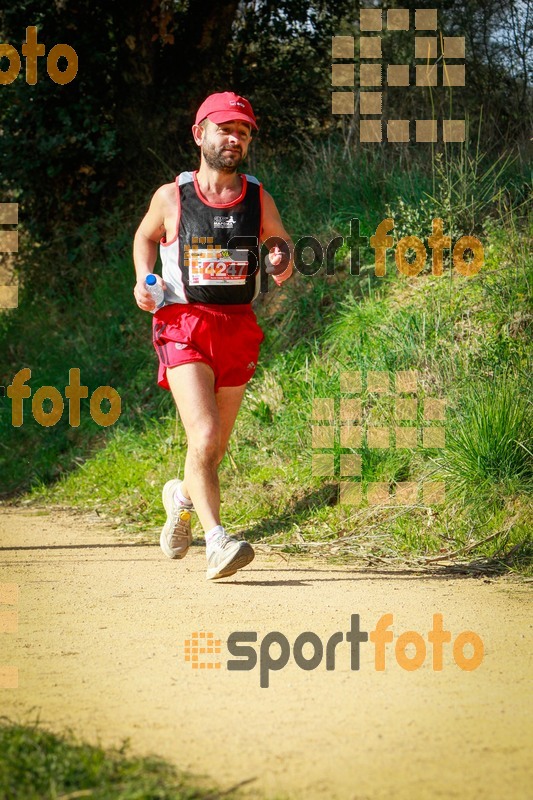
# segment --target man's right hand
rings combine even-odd
[[[155,308],[155,302],[148,290],[147,290],[144,277],[143,279],[139,279],[135,285],[133,293],[136,301],[139,308],[146,311],[153,311]],[[165,292],[166,289],[166,285],[160,276],[157,276],[157,281],[162,287]]]

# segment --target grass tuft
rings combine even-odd
[[[533,422],[531,388],[524,379],[519,381],[515,376],[505,376],[491,381],[474,381],[461,392],[460,402],[447,426],[447,446],[440,462],[442,474],[446,479],[452,495],[471,504],[487,503],[501,506],[505,499],[533,492]]]
[[[60,735],[49,732],[38,724],[28,725],[15,724],[4,718],[0,722],[0,796],[10,800],[73,800],[77,798],[90,798],[94,800],[205,800],[218,798],[220,792],[195,787],[191,776],[179,773],[173,766],[158,758],[143,758],[130,755],[126,742],[120,749],[104,749],[81,742],[71,734]],[[223,796],[235,797],[234,792]]]

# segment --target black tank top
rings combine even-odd
[[[261,232],[262,186],[254,176],[241,175],[242,189],[240,196],[230,204],[218,205],[210,204],[201,195],[195,173],[180,173],[176,181],[178,208],[177,234],[171,242],[161,241],[161,257],[163,265],[163,278],[167,286],[166,303],[248,304],[256,297],[260,290],[259,249],[258,244]]]

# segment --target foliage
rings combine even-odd
[[[148,197],[155,185],[175,175],[183,161],[196,157],[189,131],[195,108],[208,92],[231,88],[250,96],[260,115],[259,144],[265,152],[298,160],[302,150],[321,145],[334,129],[346,137],[347,150],[356,148],[358,118],[331,115],[331,36],[339,33],[358,36],[358,5],[350,2],[239,0],[186,3],[181,0],[108,0],[82,0],[46,3],[41,0],[25,0],[0,11],[0,40],[20,48],[26,26],[35,25],[47,52],[57,43],[71,44],[79,55],[79,73],[71,83],[60,87],[47,77],[44,58],[38,58],[38,82],[31,86],[24,81],[24,69],[16,80],[0,89],[0,175],[7,199],[19,200],[26,249],[37,243],[50,249],[51,258],[67,238],[69,253],[82,247],[87,223],[120,204],[131,209],[131,198]],[[531,116],[530,69],[530,13],[520,0],[461,3],[457,0],[441,0],[439,24],[442,35],[465,35],[468,85],[452,94],[443,88],[408,92],[390,87],[384,95],[389,118],[426,118],[430,111],[438,117],[469,114],[473,139],[482,113],[483,145],[491,155],[505,143],[524,143]],[[412,32],[383,32],[383,61],[397,64],[413,62]],[[426,145],[392,146],[400,161],[413,148],[426,149]],[[464,178],[479,177],[474,164],[464,164]],[[465,185],[451,183],[460,191],[459,202],[466,208]],[[414,12],[416,0],[398,3]],[[383,147],[368,145],[369,154]]]
[[[88,0],[76,3],[43,3],[38,0],[27,0],[0,11],[0,39],[13,45],[20,53],[27,26],[38,26],[38,42],[44,44],[47,53],[57,43],[71,44],[77,52],[79,64],[78,76],[65,86],[56,85],[47,75],[45,58],[37,58],[38,72],[36,85],[28,85],[24,77],[24,62],[20,73],[13,83],[0,88],[0,174],[4,192],[23,206],[22,220],[29,236],[40,241],[53,239],[58,233],[58,223],[76,225],[85,217],[101,211],[102,198],[114,192],[113,182],[118,179],[116,162],[118,154],[115,120],[115,86],[112,79],[116,58],[111,14]]]
[[[70,734],[58,735],[47,731],[38,724],[28,725],[15,724],[5,719],[0,719],[0,795],[11,800],[39,800],[43,798],[74,797],[90,797],[94,800],[198,800],[214,796],[212,791],[196,789],[188,775],[179,775],[172,766],[160,759],[131,757],[126,743],[118,750],[106,750],[80,742]]]
[[[330,87],[331,37],[337,33],[343,19],[354,14],[354,4],[348,0],[341,0],[334,4],[319,0],[305,4],[298,0],[285,0],[281,2],[246,0],[241,3],[234,25],[234,35],[230,52],[233,63],[232,80],[242,93],[253,98],[254,104],[260,111],[260,135],[270,152],[291,151],[296,155],[302,147],[302,140],[307,141],[322,134],[333,122],[330,112]]]

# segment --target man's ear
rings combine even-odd
[[[205,129],[200,125],[192,125],[192,131],[195,142],[199,147],[202,143],[205,131]]]

